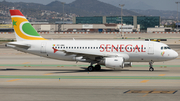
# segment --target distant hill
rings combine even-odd
[[[76,14],[80,16],[113,16],[120,15],[121,13],[121,9],[112,5],[102,2],[101,2],[97,0],[77,0],[69,4],[65,4],[64,9],[65,7],[65,13],[72,13]],[[40,10],[46,10],[55,11],[61,13],[63,12],[63,7],[60,1],[54,1],[49,4],[45,5],[33,3],[29,3],[17,2],[14,3],[10,2],[6,2],[2,1],[4,2],[0,2],[2,5],[10,7],[15,7],[15,9],[30,10],[36,11],[38,12]],[[123,14],[127,16],[130,15],[140,15],[137,13],[135,13],[129,10],[125,10],[124,8],[123,13]]]
[[[112,5],[96,0],[77,0],[69,4],[70,7],[77,8],[89,13],[89,15],[100,16],[104,15],[111,16],[121,15],[121,9]],[[123,14],[127,16],[130,15],[140,15],[129,10],[124,9],[123,12]],[[84,15],[82,14],[82,16],[86,16]]]

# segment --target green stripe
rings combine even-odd
[[[150,77],[152,76],[37,76],[23,75],[25,76],[21,75],[17,76],[18,75],[0,75],[0,78],[7,79],[60,79],[58,78],[63,79],[152,79],[157,80],[155,79],[162,80],[180,80],[180,79],[179,75],[178,77],[171,76],[173,77],[170,76],[166,77],[154,76]]]
[[[9,66],[13,66],[17,67],[21,66],[25,67],[24,66],[39,67],[87,67],[90,65],[65,65],[67,64],[61,65],[52,65],[38,64],[0,64],[0,66],[9,67]],[[153,67],[180,67],[180,65],[153,65]],[[149,67],[149,65],[132,65],[132,67]]]

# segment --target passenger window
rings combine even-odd
[[[168,47],[166,48],[170,49],[172,48]]]
[[[146,47],[143,48],[146,49]]]
[[[167,47],[164,47],[164,49],[167,49]]]

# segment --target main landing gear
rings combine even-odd
[[[99,65],[95,65],[95,66],[94,68],[91,64],[88,68],[88,72],[89,70],[90,72],[96,70],[96,71],[100,71],[101,70],[101,66]]]
[[[149,62],[150,67],[149,70],[150,71],[154,71],[153,65],[152,67],[153,62]]]

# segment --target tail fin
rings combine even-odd
[[[24,16],[19,10],[10,10],[11,17],[13,25],[15,32],[17,42],[18,41],[33,40],[47,40],[43,38],[42,38],[33,27]]]

